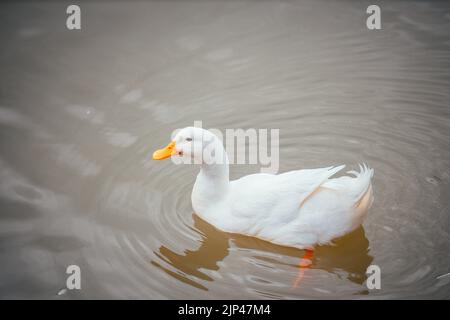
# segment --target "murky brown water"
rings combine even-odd
[[[65,28],[66,4],[60,2],[1,4],[0,103],[0,298],[450,298],[450,145],[450,5],[447,1],[381,2],[383,31],[369,31],[365,26],[367,1],[309,1],[277,2],[230,1],[136,2],[126,6],[117,2],[82,2],[82,31],[69,31]],[[299,288],[291,288],[302,252],[242,236],[231,236],[218,231],[193,215],[189,196],[198,168],[151,161],[151,151],[167,143],[172,130],[193,124],[194,120],[202,120],[205,128],[280,128],[280,172],[294,169],[366,162],[375,169],[374,186],[375,201],[364,226],[328,247],[320,247]],[[82,274],[82,290],[56,295],[65,286],[67,265],[79,264]],[[364,284],[366,268],[373,263],[382,268],[382,290],[368,290]],[[232,178],[259,171],[257,166],[232,165]]]

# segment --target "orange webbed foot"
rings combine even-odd
[[[311,267],[312,263],[312,259],[313,257],[314,251],[309,249],[306,249],[303,257],[300,259],[299,264],[299,271],[297,276],[293,284],[293,288],[297,288],[299,285],[304,276],[305,270]]]

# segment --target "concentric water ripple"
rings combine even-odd
[[[88,30],[69,40],[53,32],[53,16],[60,8],[55,4],[42,5],[34,14],[39,29],[23,30],[13,22],[6,28],[15,30],[5,38],[5,55],[0,58],[1,74],[16,74],[13,85],[5,84],[6,99],[0,99],[1,158],[0,165],[0,191],[2,204],[1,252],[5,267],[2,295],[9,297],[54,297],[65,284],[65,266],[78,263],[83,271],[83,289],[79,292],[68,292],[59,298],[254,298],[283,299],[310,298],[449,298],[450,273],[450,197],[450,68],[450,6],[443,2],[383,3],[383,31],[368,31],[365,27],[365,5],[354,2],[266,2],[256,5],[252,2],[196,2],[138,3],[132,6],[85,4],[87,12],[98,19]],[[347,171],[364,162],[374,168],[374,204],[363,227],[327,246],[319,247],[299,287],[293,288],[302,251],[274,245],[254,238],[223,233],[194,215],[189,196],[199,167],[150,160],[153,150],[167,144],[174,129],[192,125],[200,119],[206,129],[270,128],[280,129],[279,171],[347,164]],[[378,265],[382,272],[382,290],[369,290],[365,284],[367,266]],[[259,171],[259,166],[233,165],[230,172],[233,179]],[[18,10],[17,21],[27,21],[26,10]],[[40,58],[29,60],[38,45]],[[36,280],[36,268],[45,275]],[[56,47],[55,38],[66,45]]]

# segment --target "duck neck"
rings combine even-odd
[[[229,182],[229,166],[228,162],[221,164],[202,164],[200,172],[199,171],[199,176],[202,180],[204,182],[208,184],[215,189],[220,190],[227,189]]]
[[[217,137],[213,141],[212,145],[211,143],[213,152],[204,154],[205,156],[204,160],[201,165],[201,169],[199,175],[199,177],[203,183],[212,189],[212,192],[216,192],[218,193],[226,191],[228,187],[229,181],[229,161],[228,156],[222,144],[217,141]]]
[[[212,204],[216,204],[225,198],[228,192],[229,186],[229,166],[228,157],[224,163],[216,164],[202,164],[199,174],[198,173],[192,194],[192,202],[194,210],[199,214],[204,215],[210,215],[209,209]]]

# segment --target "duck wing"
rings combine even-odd
[[[257,228],[262,223],[267,223],[267,218],[272,222],[283,224],[287,223],[293,219],[298,215],[298,210],[302,204],[312,193],[332,176],[344,168],[345,166],[341,166],[291,171],[277,175],[265,174],[253,174],[231,182],[232,190],[230,201],[233,216],[237,218],[247,218],[253,221],[249,224],[253,224]]]
[[[280,189],[289,188],[293,192],[299,193],[295,201],[300,205],[324,183],[332,176],[343,169],[346,165],[341,165],[339,166],[333,166],[324,168],[310,169],[290,171],[282,174],[278,175]]]

